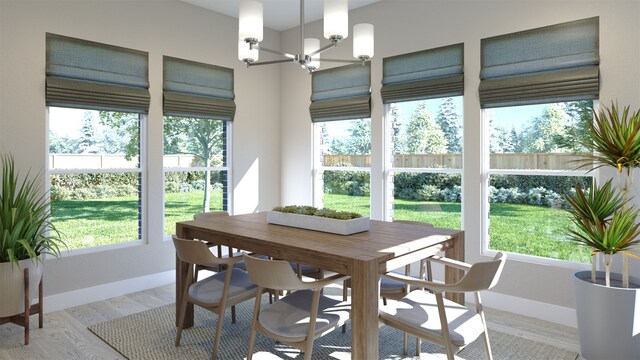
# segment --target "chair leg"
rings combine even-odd
[[[185,315],[187,303],[184,299],[185,299],[183,296],[183,300],[181,306],[180,304],[179,321],[177,332],[175,343],[176,347],[180,345],[181,336],[184,324],[185,319]]]
[[[231,309],[232,323],[235,324],[236,322],[236,307],[237,306],[233,305],[232,304]]]
[[[260,295],[263,289],[258,287],[258,294],[255,301],[252,319],[252,323],[249,335],[249,339],[247,355],[247,360],[252,360],[255,342],[257,328],[258,316],[260,309],[260,300],[261,296]]]
[[[24,305],[25,309],[24,314],[24,344],[27,345],[29,344],[29,327],[30,313],[30,309],[31,303],[30,305],[29,288],[29,268],[25,268],[23,272],[24,278]]]
[[[383,305],[387,306],[385,305],[387,305],[387,300],[384,296],[383,299]]]
[[[405,332],[403,332],[403,355],[408,355],[408,334]]]
[[[347,284],[347,280],[344,280],[343,283],[343,301],[347,301],[348,297],[348,291]],[[346,333],[346,323],[342,325],[342,330],[341,328],[342,334],[344,334]]]
[[[215,336],[213,349],[212,354],[212,360],[216,360],[217,356],[217,352],[223,326],[224,319],[225,313],[225,308],[221,306],[218,315],[218,321],[217,328]]]
[[[421,351],[421,339],[418,337],[416,337],[416,356],[419,357],[420,357]]]
[[[38,316],[39,324],[39,328],[43,328],[43,282],[42,277],[39,284],[38,305],[38,310],[39,314]]]

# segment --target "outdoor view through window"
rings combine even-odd
[[[585,151],[580,144],[587,122],[593,117],[591,101],[574,102],[499,108],[484,110],[484,119],[488,122],[490,163],[488,172],[489,226],[488,249],[565,260],[583,262],[590,262],[590,251],[567,240],[567,230],[572,224],[565,209],[567,204],[562,195],[572,192],[576,182],[586,189],[591,187],[592,174],[584,174],[589,168],[578,169],[578,154]]]
[[[128,113],[49,107],[49,150],[48,173],[50,180],[52,221],[61,233],[70,249],[75,249],[137,240],[141,238],[141,186],[140,149],[141,115],[134,113]]]

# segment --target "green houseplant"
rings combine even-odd
[[[39,185],[40,176],[30,176],[29,172],[23,178],[15,168],[15,163],[12,155],[0,155],[2,173],[0,179],[1,183],[0,194],[0,291],[3,295],[0,304],[0,317],[6,317],[24,312],[24,282],[22,268],[30,267],[30,275],[29,284],[35,289],[30,289],[30,299],[37,298],[37,288],[42,275],[42,255],[60,256],[60,251],[65,245],[58,231],[50,221],[50,202],[46,192],[42,191]]]
[[[569,230],[569,239],[592,250],[592,271],[579,271],[574,273],[573,279],[581,354],[585,359],[635,359],[640,352],[640,338],[637,334],[637,317],[635,313],[640,306],[640,278],[634,277],[629,282],[628,258],[639,258],[634,252],[640,244],[640,225],[637,218],[640,212],[631,202],[630,194],[635,167],[640,166],[640,111],[631,113],[628,106],[621,111],[613,102],[610,107],[601,107],[587,127],[586,136],[580,142],[589,152],[584,157],[582,166],[611,167],[616,170],[617,184],[611,178],[600,187],[595,180],[591,190],[583,190],[578,184],[575,188],[575,193],[565,196],[574,227]],[[622,274],[611,274],[612,256],[619,253],[623,257]],[[596,256],[598,252],[602,254],[605,272],[596,271]]]

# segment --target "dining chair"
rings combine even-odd
[[[492,260],[484,262],[479,262],[472,265],[462,262],[437,256],[430,257],[428,261],[438,263],[465,271],[465,275],[456,284],[447,284],[420,279],[393,273],[388,273],[384,276],[421,288],[413,291],[396,302],[380,309],[379,318],[382,323],[431,342],[444,346],[448,360],[454,360],[454,355],[481,336],[482,336],[487,359],[491,360],[492,356],[485,318],[479,292],[494,287],[498,281],[506,260],[506,254],[498,252]],[[475,294],[475,308],[469,308],[447,299],[443,296],[445,292],[450,293],[465,293],[469,292]],[[418,347],[417,353],[419,357],[420,352]]]
[[[218,322],[213,345],[212,359],[216,359],[218,346],[220,340],[226,307],[235,305],[254,297],[258,288],[249,278],[246,272],[233,266],[237,262],[242,260],[242,256],[219,258],[213,255],[204,242],[197,240],[186,240],[173,235],[173,241],[179,260],[188,264],[187,276],[182,291],[182,301],[179,305],[179,323],[176,337],[175,346],[179,346],[184,325],[187,304],[191,303],[212,311],[218,315]],[[199,281],[194,281],[194,269],[195,265],[204,265],[214,267],[220,265],[226,265],[226,269]]]
[[[350,319],[351,307],[348,302],[336,300],[321,294],[320,290],[325,286],[349,278],[345,275],[337,274],[323,279],[306,281],[299,278],[288,261],[278,260],[266,260],[243,254],[250,278],[258,287],[258,294],[265,289],[273,289],[277,291],[289,291],[287,295],[270,305],[261,306],[261,295],[256,295],[252,325],[249,337],[247,360],[252,360],[256,335],[259,332],[278,341],[298,349],[304,353],[304,360],[310,360],[312,352],[314,340],[330,332],[346,323]]]

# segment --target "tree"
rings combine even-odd
[[[94,122],[93,115],[91,111],[85,111],[82,119],[81,136],[80,141],[78,145],[80,152],[85,153],[95,153],[97,152],[95,147],[96,143],[96,134]]]
[[[103,135],[103,147],[106,152],[124,152],[126,160],[130,160],[134,157],[139,155],[140,151],[140,130],[139,115],[134,113],[129,113],[105,111],[99,111],[99,118],[100,124],[105,126],[107,130]]]
[[[406,134],[406,149],[408,153],[421,154],[434,154],[445,153],[447,149],[447,141],[441,128],[434,121],[431,114],[427,111],[425,103],[421,102],[418,107],[411,116],[407,125]]]
[[[462,153],[462,122],[452,98],[448,97],[441,101],[438,113],[436,117],[436,122],[441,128],[447,141],[447,153]]]
[[[567,124],[567,116],[563,109],[557,105],[550,105],[544,109],[541,116],[534,118],[530,126],[526,129],[524,139],[524,151],[531,153],[538,153],[560,151],[563,149],[562,143],[564,142],[565,132]]]
[[[586,152],[587,150],[584,146],[580,145],[589,138],[588,131],[588,125],[593,119],[593,105],[592,101],[577,101],[573,102],[568,102],[563,104],[563,109],[568,117],[568,122],[565,127],[564,136],[556,140],[562,147],[568,149],[573,152]]]
[[[353,122],[349,130],[350,134],[349,138],[346,142],[346,149],[348,154],[361,155],[371,154],[371,121],[367,119],[365,120],[361,119]]]

